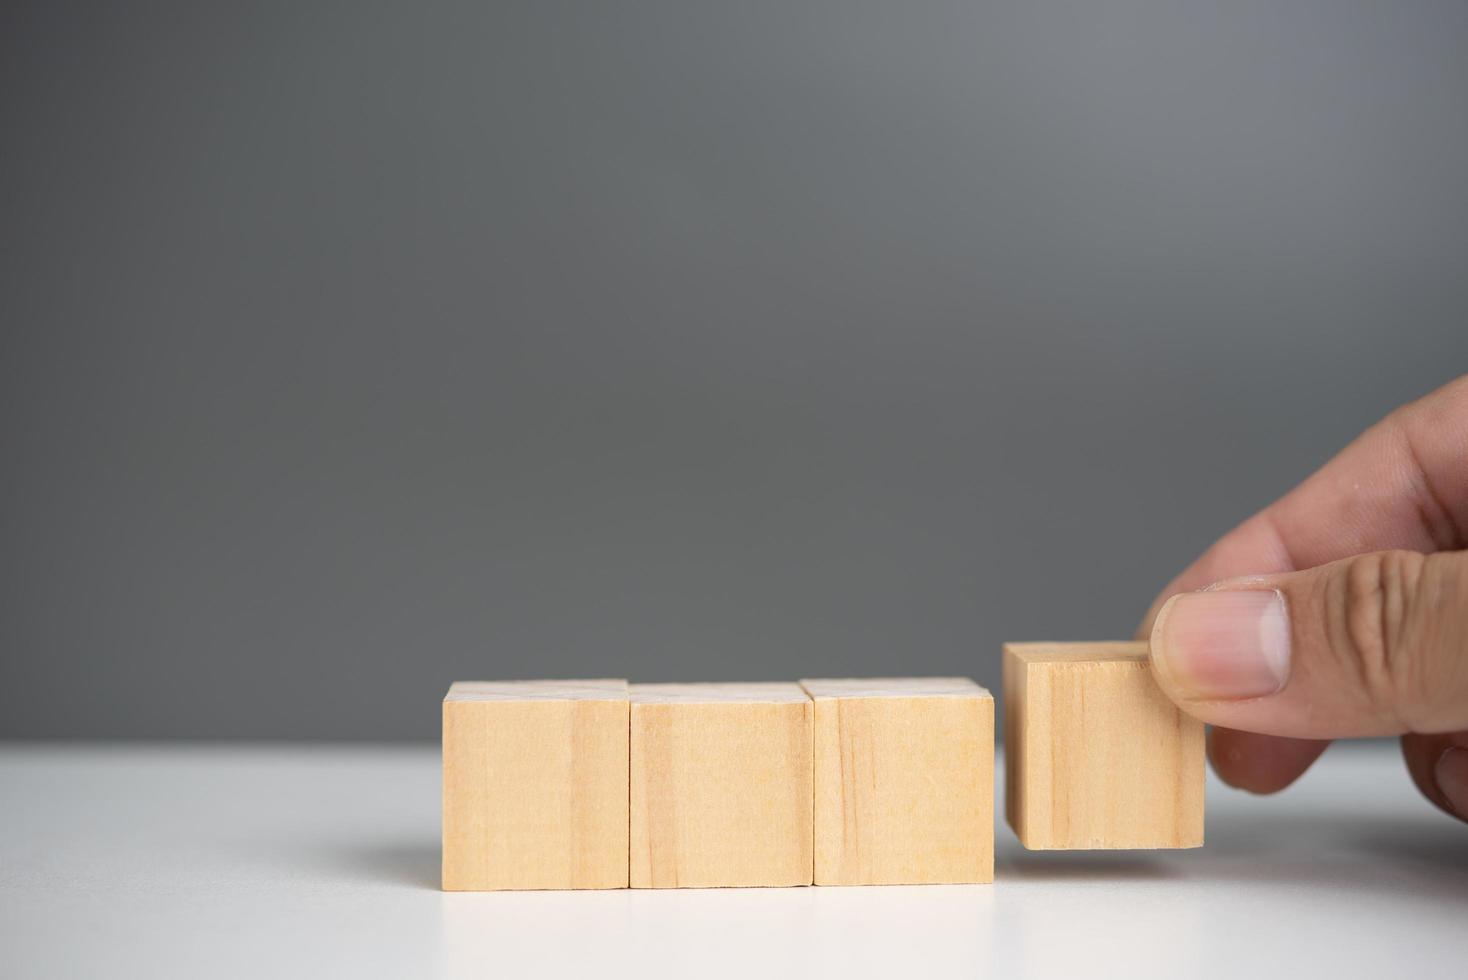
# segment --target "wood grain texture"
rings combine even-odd
[[[814,705],[814,884],[821,885],[980,883],[993,881],[993,810],[994,700],[988,691],[966,678],[887,678],[879,679],[814,679],[800,681]]]
[[[1030,643],[1004,646],[1006,818],[1026,848],[1034,849],[1179,848],[1202,846],[1204,825],[1204,732],[1202,724],[1181,712],[1162,693],[1151,676],[1146,643]]]
[[[451,890],[627,888],[629,705],[626,680],[455,682],[443,703],[443,889]]]
[[[632,684],[630,798],[631,832],[630,884],[636,888],[810,885],[812,878],[812,704],[800,687],[793,684]]]

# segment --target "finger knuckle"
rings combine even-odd
[[[1406,629],[1413,599],[1423,572],[1426,556],[1410,551],[1389,551],[1354,558],[1347,566],[1339,596],[1341,643],[1337,644],[1359,676],[1362,689],[1374,710],[1408,728],[1421,686],[1408,646]]]

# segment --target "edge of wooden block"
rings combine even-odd
[[[634,683],[629,685],[629,699],[633,705],[678,704],[804,703],[812,700],[799,683],[793,682],[711,682],[689,683]]]
[[[1094,662],[1145,661],[1149,659],[1149,644],[1145,641],[1110,641],[1088,642],[1064,641],[1045,641],[1041,642],[1007,642],[1003,644],[1003,652],[1006,657],[1012,655],[1019,661],[1025,663],[1073,663]]]
[[[990,691],[970,678],[964,677],[874,677],[870,678],[806,678],[799,681],[801,687],[812,700],[872,698],[925,698],[994,699]]]
[[[629,683],[626,679],[591,679],[512,680],[506,681],[453,681],[443,698],[444,702],[603,700],[628,701]]]

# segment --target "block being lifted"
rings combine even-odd
[[[812,701],[794,683],[754,683],[746,684],[631,684],[630,885],[635,888],[810,885],[812,881]]]
[[[966,678],[883,678],[875,679],[816,679],[800,681],[813,700],[815,733],[814,764],[815,885],[985,883],[993,881],[993,808],[994,700],[988,691]]]
[[[450,890],[626,888],[628,883],[629,698],[626,680],[455,682],[443,702],[443,889]]]
[[[1146,643],[1009,643],[1004,649],[1006,817],[1025,847],[1032,849],[1183,848],[1202,846],[1204,825],[1204,728],[1166,699],[1152,678]]]

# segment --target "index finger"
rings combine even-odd
[[[1199,589],[1223,579],[1302,570],[1365,552],[1396,549],[1430,552],[1463,548],[1468,529],[1468,374],[1394,412],[1362,434],[1323,467],[1290,492],[1228,533],[1164,588],[1147,613],[1138,635],[1145,638],[1161,605],[1175,593]]]

